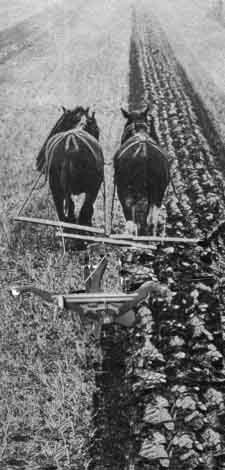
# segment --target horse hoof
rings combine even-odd
[[[125,229],[125,233],[129,235],[130,236],[137,236],[138,232],[138,229],[137,224],[136,224],[132,221],[127,221],[126,224]]]

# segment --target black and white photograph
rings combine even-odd
[[[0,0],[0,470],[225,470],[225,0]]]

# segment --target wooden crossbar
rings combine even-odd
[[[73,234],[56,232],[56,236],[66,238],[84,240],[91,242],[103,243],[111,245],[121,246],[128,247],[132,247],[144,249],[146,250],[150,248],[150,246],[146,244],[139,243],[134,241],[127,240],[123,240],[119,239],[119,240],[109,237],[105,237],[97,236],[98,237],[93,236],[78,234]]]
[[[104,229],[97,228],[86,226],[58,221],[50,220],[48,219],[36,218],[21,216],[15,216],[14,219],[15,221],[31,223],[32,224],[37,224],[50,226],[60,228],[60,227],[77,230],[84,231],[92,233],[100,234],[104,234]]]
[[[122,246],[131,246],[138,247],[144,249],[148,249],[150,246],[142,242],[170,243],[185,243],[196,244],[202,241],[198,238],[176,237],[141,236],[134,236],[126,234],[111,234],[110,236],[96,237],[87,235],[77,234],[71,234],[67,233],[63,234],[57,232],[57,236],[68,238],[81,239],[94,242],[99,242],[113,245]],[[65,228],[72,229],[98,235],[105,235],[104,229],[63,222],[46,219],[29,217],[21,216],[15,216],[13,220],[20,222],[27,222],[27,223],[44,225],[52,227],[61,228],[59,227]]]
[[[168,237],[148,236],[134,236],[127,234],[112,234],[109,236],[114,239],[127,240],[145,242],[143,241],[156,242],[163,243],[167,242],[178,243],[199,243],[200,239],[196,238],[178,237]]]
[[[140,237],[135,237],[131,239],[124,237],[119,238],[110,236],[111,237],[101,237],[97,236],[97,237],[87,235],[63,233],[57,232],[56,235],[57,236],[73,239],[81,239],[93,242],[102,243],[119,246],[140,248],[143,249],[147,249],[152,248],[147,244],[141,243],[142,239],[144,242],[145,240]],[[200,239],[190,239],[171,237],[166,238],[162,237],[146,237],[146,241],[158,242],[159,243],[169,242],[184,243],[198,243]]]

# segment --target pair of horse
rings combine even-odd
[[[51,131],[40,151],[37,158],[37,169],[44,172],[49,183],[58,216],[61,221],[83,225],[92,225],[93,206],[104,178],[104,159],[102,149],[99,143],[99,129],[94,112],[90,113],[90,109],[79,106],[72,110],[63,109],[63,113]],[[114,181],[126,221],[126,231],[130,234],[144,234],[149,227],[153,228],[153,234],[156,234],[159,211],[166,188],[169,182],[169,165],[166,153],[159,146],[153,117],[150,113],[149,106],[145,110],[128,112],[121,108],[122,113],[126,120],[121,139],[121,144],[114,156]],[[71,196],[80,194],[85,193],[85,198],[79,214],[78,220],[76,220],[74,202]]]

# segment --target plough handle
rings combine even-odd
[[[135,291],[134,290],[135,294],[137,294],[135,298],[120,306],[116,320],[117,321],[122,318],[123,314],[124,315],[131,310],[135,309],[140,302],[141,302],[151,295],[154,295],[158,297],[169,297],[170,293],[171,293],[169,289],[165,286],[156,282],[152,281],[147,281],[140,287]]]
[[[37,288],[33,286],[29,285],[21,287],[17,286],[14,286],[10,287],[10,290],[13,296],[16,297],[24,293],[32,293],[40,297],[44,300],[50,303],[54,303],[56,301],[57,297],[58,296],[54,293],[49,292],[45,290]]]

